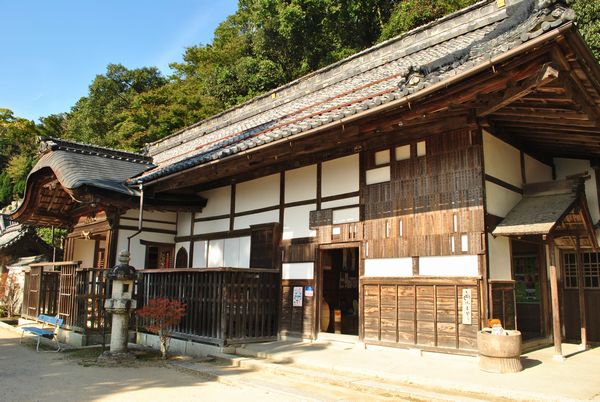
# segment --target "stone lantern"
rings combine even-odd
[[[128,353],[127,345],[128,341],[129,318],[131,311],[135,310],[137,301],[133,299],[134,283],[136,276],[136,272],[135,268],[129,265],[129,253],[126,251],[121,251],[119,258],[119,263],[109,272],[108,277],[112,282],[112,291],[111,298],[105,300],[105,310],[112,314],[111,334],[110,345],[110,351],[105,353],[102,357],[107,358],[119,359],[131,357]]]

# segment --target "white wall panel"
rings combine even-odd
[[[224,246],[225,242],[224,239],[219,239],[217,240],[210,240],[208,243],[208,248],[207,267],[224,267]]]
[[[335,208],[338,207],[350,205],[355,205],[359,204],[360,200],[360,199],[357,195],[356,197],[352,197],[336,200],[326,202],[322,202],[321,207],[323,209]]]
[[[390,180],[390,166],[380,167],[382,168],[371,169],[366,171],[366,183],[367,185],[385,182]]]
[[[404,258],[393,258],[371,259],[365,259],[364,264],[364,276],[369,277],[405,277],[412,276],[412,257],[408,257]]]
[[[235,212],[243,212],[271,206],[278,205],[280,200],[280,174],[276,174],[237,184],[235,198]]]
[[[234,223],[234,230],[249,228],[251,224],[252,225],[275,222],[279,222],[279,210],[273,210],[261,213],[243,216],[235,218]]]
[[[224,265],[222,266],[229,267],[239,268],[240,252],[240,238],[229,238],[224,240],[224,259],[223,257]]]
[[[490,234],[488,234],[488,246],[489,268],[490,266],[489,276],[491,280],[512,280],[511,269],[511,258],[510,241],[508,237],[500,236],[495,238]]]
[[[322,163],[322,187],[321,191],[323,197],[347,193],[359,190],[359,155],[355,154],[349,156],[328,161]]]
[[[93,268],[94,261],[95,247],[95,240],[75,239],[73,251],[73,261],[81,261],[81,267],[86,268]]]
[[[360,211],[359,207],[355,207],[351,208],[343,209],[333,211],[333,224],[339,224],[353,222],[358,222],[360,219]]]
[[[478,259],[477,255],[462,255],[460,256],[445,256],[423,257],[419,257],[419,274],[423,276],[449,276],[472,277],[478,276]]]
[[[201,213],[197,213],[195,217],[210,217],[228,214],[230,213],[231,205],[231,185],[218,188],[203,192],[199,195],[207,199],[207,203]]]
[[[544,182],[552,180],[552,167],[549,166],[525,154],[524,160],[526,181],[528,184],[533,183]]]
[[[244,268],[249,268],[250,266],[251,241],[251,236],[240,237],[240,241],[239,245],[240,249],[239,256],[239,267]]]
[[[521,200],[522,196],[518,193],[497,185],[488,181],[485,182],[486,196],[486,207],[488,213],[501,217],[505,217],[510,210]]]
[[[192,213],[186,212],[182,212],[178,214],[177,223],[177,235],[180,236],[186,236],[190,235]]]
[[[173,223],[175,223],[177,218],[177,213],[173,212],[151,211],[144,209],[144,218],[149,219],[163,221]],[[131,218],[137,221],[139,217],[139,212],[138,214],[139,209],[130,209],[125,213],[120,216],[124,217]]]
[[[317,179],[317,165],[312,165],[306,167],[285,171],[285,203],[316,199]]]
[[[285,280],[303,280],[301,279],[309,280],[314,278],[314,263],[310,262],[306,262],[304,263],[286,263],[282,264],[282,279]]]
[[[229,230],[229,219],[219,219],[219,220],[196,222],[194,225],[194,235],[202,234],[220,232]]]
[[[311,205],[299,206],[284,209],[284,220],[282,237],[284,240],[296,238],[312,237],[316,236],[316,231],[309,228],[310,219],[310,211],[315,210],[317,205],[312,204]]]
[[[207,246],[208,242],[205,240],[200,241],[194,241],[193,268],[205,268],[207,265]]]
[[[559,158],[555,158],[554,160],[556,171],[557,179],[562,180],[569,176],[587,172],[591,178],[585,181],[585,191],[589,209],[593,222],[598,222],[600,219],[600,214],[598,200],[595,171],[590,166],[590,162],[586,160],[580,160]]]
[[[485,173],[518,187],[522,187],[521,167],[520,158],[520,151],[512,146],[506,143],[484,130],[483,133],[483,143],[484,157]]]

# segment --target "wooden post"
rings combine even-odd
[[[581,346],[584,351],[588,348],[587,337],[586,309],[585,304],[585,295],[583,267],[582,257],[580,247],[580,239],[578,235],[576,238],[576,251],[577,273],[578,290],[579,308],[580,321],[581,337]]]
[[[561,334],[560,311],[558,292],[558,285],[557,272],[555,262],[555,250],[553,238],[548,237],[548,246],[550,278],[551,300],[552,310],[553,332],[554,348],[555,352],[553,358],[554,360],[561,361],[565,360],[562,354]]]

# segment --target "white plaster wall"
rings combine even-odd
[[[423,257],[419,257],[419,274],[423,276],[475,277],[479,275],[478,270],[478,257],[475,255],[465,255],[463,256],[445,256]]]
[[[544,182],[552,180],[552,167],[545,164],[525,154],[524,160],[526,181],[528,184],[533,183]]]
[[[501,217],[505,217],[508,213],[522,198],[521,194],[515,192],[502,187],[488,181],[485,182],[486,194],[486,207],[488,213]]]
[[[390,180],[390,166],[384,166],[384,167],[372,169],[366,171],[366,183],[367,185],[385,182]]]
[[[512,280],[511,267],[511,258],[510,241],[508,237],[503,236],[499,236],[495,238],[490,234],[488,234],[488,249],[489,275],[489,279],[494,280]]]
[[[266,212],[249,215],[244,216],[236,217],[234,221],[234,230],[249,228],[251,224],[252,225],[275,222],[279,222],[279,210],[274,210],[270,211],[266,211]]]
[[[230,213],[231,205],[231,186],[225,186],[203,192],[199,195],[207,199],[207,203],[201,213],[196,213],[196,217],[210,217],[228,214]]]
[[[147,219],[158,220],[173,223],[175,223],[177,218],[177,212],[173,212],[153,211],[144,209],[144,218]],[[122,217],[126,217],[135,219],[137,221],[139,217],[139,209],[130,209],[125,213],[120,216]]]
[[[180,236],[185,236],[190,235],[192,213],[186,212],[182,212],[178,214],[177,225],[177,235]]]
[[[316,231],[309,228],[310,219],[310,211],[317,209],[315,204],[310,205],[300,206],[288,208],[284,209],[284,220],[282,237],[284,240],[296,238],[312,237],[316,236]]]
[[[395,157],[396,161],[398,161],[410,159],[411,155],[410,150],[410,145],[404,145],[395,148]]]
[[[353,192],[359,190],[359,155],[355,154],[349,156],[328,161],[322,164],[322,184],[321,192],[323,197]]]
[[[249,235],[244,237],[230,238],[224,240],[224,257],[223,259],[225,267],[244,268],[249,268],[250,260],[250,239]]]
[[[225,231],[229,231],[229,218],[225,219],[221,219],[208,221],[196,222],[194,225],[194,235],[201,234],[212,233]]]
[[[306,262],[304,263],[286,263],[282,264],[282,280],[309,280],[314,278],[314,263],[310,262]]]
[[[343,209],[333,211],[333,224],[339,224],[353,222],[358,222],[360,218],[360,211],[359,207],[355,207],[351,208]]]
[[[590,166],[590,162],[586,160],[567,159],[561,158],[555,158],[554,161],[556,170],[557,180],[563,180],[568,176],[574,175],[586,172],[590,175],[590,179],[585,181],[585,189],[586,197],[591,216],[594,223],[598,222],[600,219],[600,213],[598,201],[598,195],[596,183],[595,171]]]
[[[212,268],[213,267],[223,267],[224,261],[224,253],[225,239],[219,239],[217,240],[210,240],[208,243],[208,257],[207,266]]]
[[[316,198],[317,180],[317,165],[312,165],[306,167],[285,171],[285,203],[315,199]]]
[[[485,173],[518,187],[522,187],[521,167],[520,158],[520,151],[512,146],[506,143],[484,130],[483,133],[483,145]]]
[[[338,207],[350,205],[355,205],[359,204],[360,200],[361,199],[357,196],[358,197],[353,197],[345,198],[337,200],[325,202],[322,202],[321,207],[323,209],[335,208]]]
[[[369,277],[407,277],[412,276],[412,257],[408,257],[404,258],[393,258],[371,259],[365,259],[364,264],[364,276]]]
[[[207,249],[207,243],[206,239],[201,241],[195,241],[194,244],[193,266],[193,268],[205,268],[207,265],[207,257],[206,253]]]
[[[271,206],[278,205],[280,201],[280,174],[275,174],[257,179],[237,184],[235,198],[235,212],[242,212]]]
[[[144,269],[145,263],[146,246],[140,244],[140,240],[171,244],[175,244],[175,236],[170,234],[147,232],[143,232],[131,239],[130,264],[137,269]],[[129,230],[119,230],[118,236],[117,249],[118,251],[127,249],[127,237],[135,233],[135,231]]]
[[[75,239],[73,253],[73,261],[82,261],[81,267],[86,268],[92,268],[94,263],[95,241],[93,240],[79,239]]]

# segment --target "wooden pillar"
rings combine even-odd
[[[562,354],[562,342],[560,316],[560,309],[558,293],[558,283],[556,266],[555,261],[555,250],[554,239],[549,235],[547,245],[549,257],[550,284],[551,294],[552,315],[553,329],[554,351],[553,359],[559,361],[565,360]]]
[[[580,247],[580,239],[578,235],[576,238],[576,251],[577,273],[578,290],[579,308],[580,321],[581,337],[581,346],[584,351],[588,348],[587,339],[586,307],[585,306],[585,289],[583,269],[583,264],[581,252]]]

